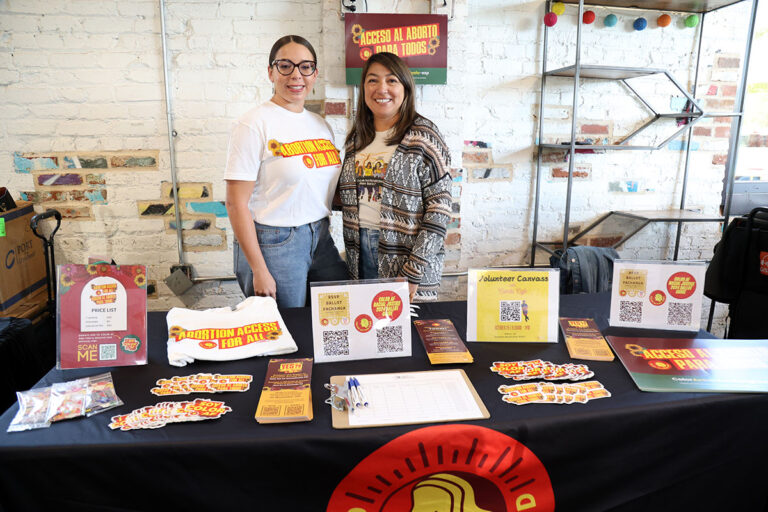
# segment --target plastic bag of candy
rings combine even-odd
[[[117,395],[114,387],[111,372],[89,377],[85,403],[85,413],[88,417],[122,405],[123,401]]]
[[[47,419],[47,414],[51,390],[51,386],[43,388],[40,388],[17,392],[17,397],[19,405],[19,410],[8,427],[7,432],[16,432],[40,428],[46,428],[50,426],[50,422]]]
[[[88,378],[82,378],[76,380],[58,383],[52,385],[47,417],[48,421],[54,422],[85,415],[85,409],[86,393],[88,385]]]

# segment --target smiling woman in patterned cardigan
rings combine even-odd
[[[410,71],[400,58],[390,52],[372,55],[363,68],[355,122],[345,141],[346,153],[339,181],[340,196],[343,207],[343,233],[349,270],[353,279],[405,277],[409,283],[411,300],[436,300],[443,267],[446,227],[451,215],[451,177],[449,171],[449,152],[435,124],[417,113],[414,104],[414,82]]]

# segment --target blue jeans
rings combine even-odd
[[[335,246],[329,232],[329,219],[325,218],[314,222],[296,227],[275,227],[254,223],[261,251],[269,271],[276,282],[276,299],[280,308],[303,307],[307,304],[309,282],[344,280],[348,279],[347,267]],[[247,298],[254,295],[253,273],[239,244],[235,239],[233,252],[235,273],[241,289]]]
[[[380,231],[366,228],[359,228],[360,246],[360,250],[359,279],[374,279],[379,277],[378,272],[378,247]]]

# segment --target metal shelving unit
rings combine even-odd
[[[563,3],[578,5],[575,64],[553,70],[547,70],[549,26],[544,28],[542,79],[539,110],[539,125],[533,233],[530,265],[534,267],[537,247],[553,255],[555,247],[565,250],[608,220],[620,218],[633,223],[626,234],[612,246],[616,248],[652,222],[677,222],[677,230],[674,251],[674,260],[678,257],[682,224],[686,222],[723,222],[725,229],[729,216],[735,168],[735,151],[740,131],[745,87],[758,0],[753,0],[740,82],[738,88],[735,111],[722,113],[706,113],[695,97],[698,80],[704,21],[707,13],[744,1],[740,0],[651,0],[640,2],[636,0],[571,0]],[[650,151],[660,149],[687,131],[680,208],[661,211],[610,211],[575,235],[568,237],[574,168],[576,153],[587,151],[641,150]],[[697,13],[701,16],[698,38],[698,45],[692,91],[688,90],[676,81],[667,70],[581,64],[581,50],[582,18],[585,5],[610,7]],[[576,140],[580,83],[581,78],[619,81],[650,111],[650,119],[616,144],[578,144]],[[715,217],[703,215],[685,208],[690,158],[690,144],[693,126],[706,117],[733,117],[726,170],[725,204],[721,216]],[[562,242],[544,242],[537,239],[539,223],[539,205],[541,190],[541,151],[554,149],[567,150],[569,154],[565,213]],[[543,143],[543,115],[544,95],[548,77],[565,77],[573,79],[573,93],[570,142],[561,144]],[[661,74],[673,84],[688,101],[690,108],[683,112],[658,112],[631,86],[630,79]],[[672,135],[657,145],[633,145],[629,143],[634,137],[661,119],[687,118],[687,122]],[[545,13],[551,10],[551,0],[545,2]]]

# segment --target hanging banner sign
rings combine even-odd
[[[355,85],[360,84],[362,68],[367,60],[375,53],[388,52],[398,55],[410,68],[416,84],[445,84],[447,75],[447,15],[381,14],[361,14],[345,13],[346,84]]]

